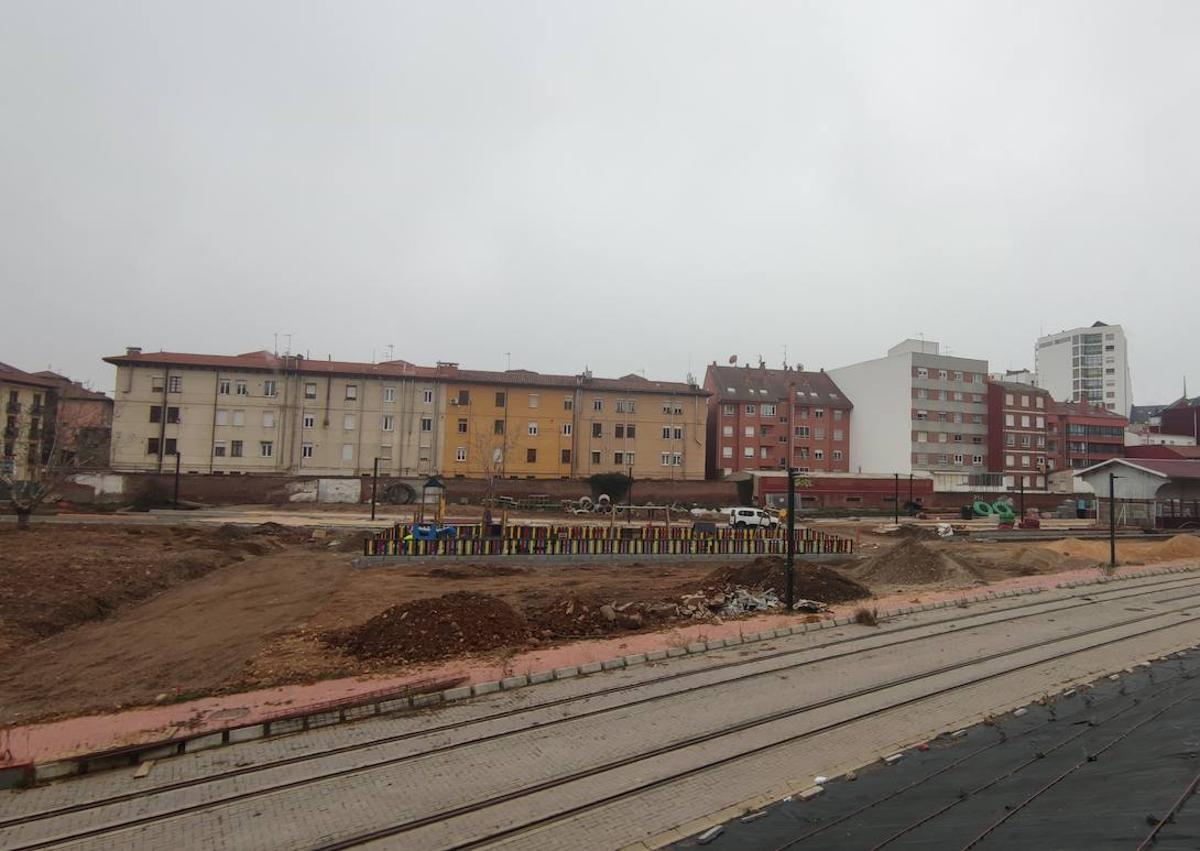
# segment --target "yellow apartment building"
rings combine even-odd
[[[54,418],[54,392],[57,385],[53,382],[0,362],[0,397],[4,405],[5,424],[3,435],[3,455],[0,459],[0,474],[15,481],[24,481],[31,478],[53,440]]]
[[[571,478],[611,472],[632,473],[635,479],[704,479],[706,392],[692,383],[652,381],[636,374],[614,379],[596,378],[588,372],[577,375],[551,375],[521,369],[498,372],[464,370],[445,363],[439,370],[447,401],[441,470],[445,475],[472,478]]]

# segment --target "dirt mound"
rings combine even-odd
[[[521,575],[531,573],[529,568],[504,565],[469,565],[446,567],[435,567],[428,571],[425,575],[435,578],[456,580]]]
[[[1186,534],[1178,534],[1167,540],[1153,543],[1148,547],[1154,556],[1165,559],[1187,558],[1200,556],[1200,537]]]
[[[925,541],[936,541],[941,539],[934,528],[930,527],[920,526],[910,523],[902,523],[898,531],[889,535],[889,537],[895,539]]]
[[[384,658],[398,661],[415,662],[433,661],[472,652],[477,652],[526,643],[529,628],[524,618],[504,601],[488,595],[466,592],[455,592],[440,597],[420,599],[392,607],[355,627],[326,634],[326,641],[361,659]]]
[[[809,599],[827,603],[839,603],[869,597],[871,593],[869,589],[847,576],[825,565],[813,563],[797,563],[794,572],[794,593],[797,598]],[[762,556],[746,564],[724,566],[715,570],[705,578],[706,587],[738,586],[762,590],[773,589],[778,593],[783,594],[787,581],[785,560],[777,556]]]
[[[873,557],[858,567],[856,577],[869,584],[888,585],[934,584],[955,581],[971,581],[975,579],[968,568],[916,540],[906,540],[893,548]]]
[[[621,603],[599,597],[569,594],[550,598],[545,601],[526,605],[525,616],[537,637],[543,639],[597,636],[642,629],[679,618],[677,604],[671,601],[638,600]]]
[[[1095,560],[1063,554],[1038,545],[992,545],[954,544],[950,554],[952,558],[984,578],[991,580],[1020,576],[1041,575],[1076,569],[1083,569],[1095,566]]]
[[[223,540],[239,540],[245,538],[249,533],[244,527],[230,523],[226,523],[218,526],[214,533],[217,538]]]

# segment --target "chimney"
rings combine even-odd
[[[138,346],[131,346],[126,348],[126,356],[134,356],[142,354],[142,347]]]

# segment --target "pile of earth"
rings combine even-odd
[[[794,571],[794,597],[834,604],[865,598],[871,596],[870,590],[862,584],[830,567],[814,563],[796,563]],[[787,584],[786,564],[783,558],[776,556],[762,556],[746,564],[724,566],[713,571],[705,579],[705,588],[722,588],[734,586],[763,590],[771,589],[783,595]]]
[[[930,541],[935,541],[941,539],[935,528],[917,525],[912,523],[901,523],[897,531],[888,536],[905,540]]]
[[[679,618],[679,606],[674,602],[641,600],[622,603],[601,598],[569,594],[530,604],[526,607],[525,614],[538,639],[568,638],[605,635],[625,631],[643,629]]]
[[[967,567],[953,559],[926,546],[916,539],[907,539],[890,549],[870,558],[856,568],[855,574],[858,579],[874,585],[899,585],[932,584],[953,582],[969,584],[978,581],[978,577]]]
[[[523,575],[530,573],[530,568],[507,565],[488,565],[469,564],[460,566],[444,567],[435,567],[429,570],[426,575],[434,578],[455,580]]]
[[[360,659],[384,659],[408,662],[425,662],[526,643],[530,629],[524,617],[505,602],[493,596],[469,592],[455,592],[438,597],[421,599],[391,607],[358,626],[333,631],[325,635],[326,642]]]

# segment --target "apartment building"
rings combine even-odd
[[[312,359],[259,351],[232,356],[164,352],[150,353],[132,347],[123,355],[104,358],[117,368],[111,457],[113,469],[124,471],[174,471],[177,456],[182,471],[208,473],[278,473],[324,475],[363,475],[371,472],[377,457],[381,474],[399,476],[429,475],[439,470],[445,405],[437,370],[398,360],[375,364]]]
[[[1041,337],[1037,341],[1035,351],[1035,369],[1038,385],[1048,391],[1057,400],[1098,404],[1123,416],[1129,415],[1133,399],[1126,338],[1121,326],[1098,322],[1089,327],[1076,328]]]
[[[890,349],[884,357],[829,370],[828,375],[854,403],[854,415],[850,430],[852,472],[907,474],[920,471],[968,476],[988,473],[987,360],[944,355],[938,342],[908,338]]]
[[[1051,449],[1051,433],[1055,426],[1056,411],[1053,399],[1046,390],[1021,382],[990,381],[987,387],[989,433],[988,448],[989,471],[1003,474],[1004,487],[1042,490],[1048,487],[1047,475],[1055,469],[1055,459]]]
[[[768,369],[761,363],[756,367],[719,366],[714,362],[707,369],[704,388],[709,394],[707,414],[708,448],[707,473],[711,479],[751,470],[777,470],[790,465],[806,472],[848,472],[850,463],[850,426],[853,404],[825,371],[809,372],[794,368]]]
[[[45,461],[54,437],[55,408],[54,404],[55,382],[21,370],[0,362],[0,397],[4,402],[5,425],[3,435],[3,455],[0,459],[0,473],[16,481],[29,480],[35,476],[38,465]]]
[[[1059,469],[1083,469],[1124,454],[1125,431],[1128,425],[1128,418],[1099,405],[1092,405],[1085,402],[1056,402],[1054,406],[1055,421],[1051,439],[1056,453],[1055,466]]]
[[[54,392],[57,434],[55,444],[66,460],[81,468],[102,468],[108,466],[111,452],[111,431],[113,412],[113,400],[105,394],[91,389],[68,377],[51,371],[40,371],[32,374],[55,384]]]
[[[487,371],[459,369],[456,364],[441,364],[437,377],[444,382],[447,401],[442,469],[445,475],[467,477],[570,478],[605,473],[631,473],[635,479],[703,479],[705,459],[705,392],[693,383],[653,381],[635,374],[614,379],[598,378],[587,372],[577,375],[543,374],[527,370]]]

